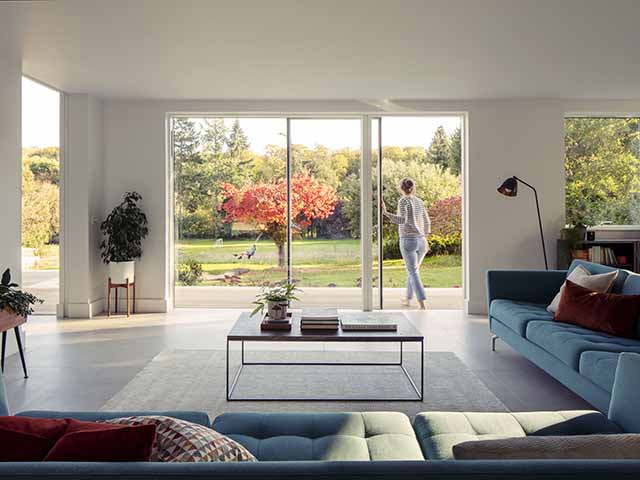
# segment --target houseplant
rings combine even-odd
[[[6,319],[6,317],[20,317],[24,318],[33,313],[32,306],[37,303],[43,303],[43,300],[30,293],[18,289],[18,284],[11,282],[11,278],[10,269],[6,269],[3,274],[0,283],[0,318]]]
[[[256,305],[250,316],[252,316],[259,312],[263,314],[265,307],[267,308],[268,316],[270,320],[281,320],[286,319],[289,302],[293,300],[299,300],[294,293],[299,290],[295,285],[287,283],[283,285],[263,289],[261,293],[256,296],[256,300],[252,303]]]
[[[138,203],[142,197],[136,192],[127,192],[119,205],[114,208],[100,226],[101,231],[105,237],[100,245],[102,261],[109,265],[109,274],[112,283],[118,284],[131,283],[135,281],[135,260],[140,258],[142,254],[142,240],[148,235],[147,218],[143,211],[139,208]]]

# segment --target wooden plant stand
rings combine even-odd
[[[24,378],[28,378],[26,365],[19,327],[26,322],[26,318],[4,310],[0,310],[0,330],[2,333],[2,343],[0,367],[4,373],[6,344],[7,334],[9,330],[13,328],[15,335],[23,369]]]
[[[128,318],[131,312],[135,314],[135,310],[136,292],[135,282],[129,282],[127,278],[126,283],[112,283],[110,276],[108,282],[107,305],[107,314],[109,318],[111,315],[111,291],[115,289],[115,313],[118,314],[118,288],[126,288],[126,312]],[[132,290],[132,310],[130,310],[130,287]]]

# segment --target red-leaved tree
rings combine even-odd
[[[285,249],[287,230],[287,218],[286,179],[277,182],[267,183],[252,183],[239,187],[229,184],[222,184],[223,201],[220,208],[225,213],[224,222],[241,222],[255,224],[257,230],[269,236],[277,246],[278,252],[278,262],[281,267],[285,265]],[[313,220],[328,218],[333,212],[337,202],[337,195],[335,189],[328,185],[324,185],[314,178],[305,174],[292,177],[291,194],[291,204],[292,226],[296,232],[300,232],[309,227]]]
[[[448,198],[440,200],[434,202],[428,210],[432,228],[432,234],[444,236],[461,233],[462,225],[461,196],[453,196]]]

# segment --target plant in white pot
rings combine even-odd
[[[142,241],[148,234],[147,217],[137,204],[143,198],[136,192],[127,192],[119,205],[114,208],[100,226],[104,238],[100,245],[102,261],[109,265],[109,276],[113,284],[120,284],[131,283],[135,281],[135,260],[140,258],[142,254]]]
[[[250,315],[252,316],[259,312],[264,313],[265,306],[267,309],[269,320],[284,320],[287,316],[288,307],[290,302],[298,299],[294,293],[299,290],[294,284],[288,284],[264,289],[261,293],[256,296],[256,299],[253,303],[257,305]]]

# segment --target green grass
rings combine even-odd
[[[252,260],[238,260],[233,257],[233,253],[240,253],[249,249],[253,241],[247,240],[224,241],[223,246],[216,246],[212,240],[194,239],[196,240],[181,240],[177,245],[177,262],[182,262],[189,258],[201,263],[205,274],[201,285],[226,285],[223,282],[206,278],[239,269],[249,270],[240,276],[242,285],[265,285],[284,279],[286,274],[284,269],[277,267],[277,248],[270,240],[261,240],[257,245],[257,251]],[[333,240],[323,240],[297,240],[293,242],[293,277],[301,287],[358,287],[360,278],[360,241],[355,239]],[[437,288],[461,286],[461,257],[456,254],[426,258],[421,268],[421,275],[425,286]],[[383,281],[385,287],[404,287],[406,280],[403,260],[384,260]],[[377,283],[377,263],[374,267],[374,275]]]

